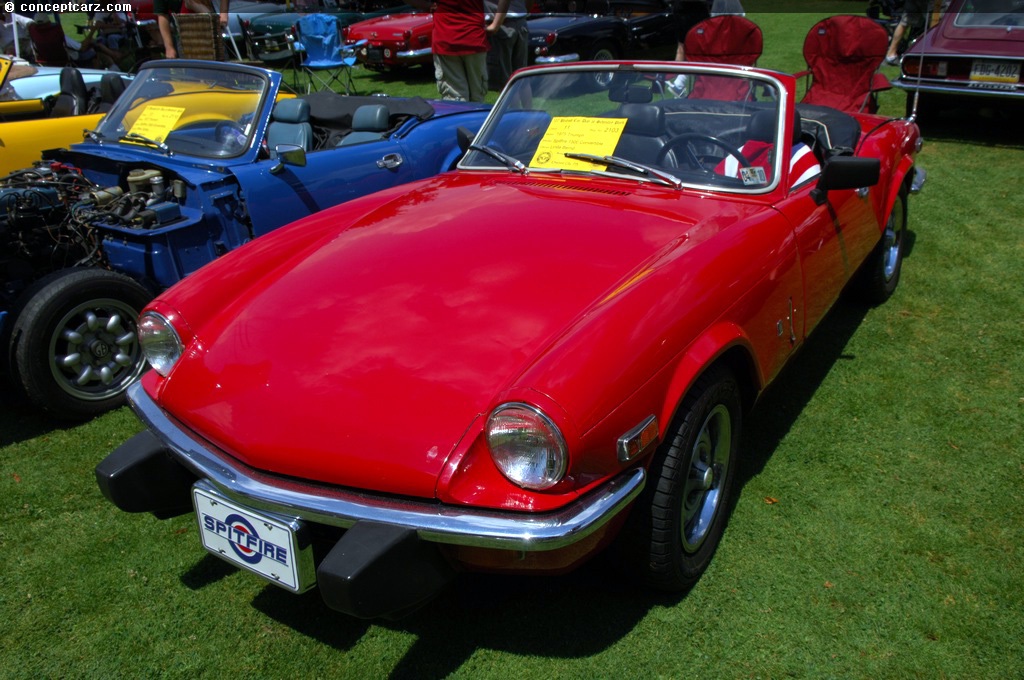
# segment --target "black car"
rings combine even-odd
[[[639,56],[658,56],[670,58],[678,41],[690,27],[709,16],[709,3],[705,0],[591,0],[585,3],[567,2],[556,3],[550,12],[529,17],[531,62],[536,63],[559,63],[571,61],[610,60]],[[667,53],[649,54],[663,49]]]

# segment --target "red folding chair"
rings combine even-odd
[[[36,21],[28,25],[28,31],[36,63],[45,66],[62,67],[72,65],[65,41],[65,35],[60,23],[48,21]]]
[[[891,87],[887,78],[878,72],[888,48],[889,36],[884,28],[866,16],[842,15],[826,18],[813,26],[804,41],[803,54],[809,69],[795,74],[799,78],[809,78],[802,103],[827,106],[848,112],[863,112],[874,113],[878,111],[877,93]]]
[[[687,32],[684,42],[684,54],[687,61],[754,66],[764,50],[762,31],[756,24],[743,16],[733,15],[722,15],[703,20],[695,25]],[[733,78],[724,78],[702,75],[694,80],[689,96],[695,98],[734,101],[745,99],[749,94],[749,82]]]

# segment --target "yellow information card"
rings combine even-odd
[[[599,156],[611,155],[618,143],[627,120],[626,118],[615,118],[572,116],[553,117],[530,163],[530,168],[550,168],[592,170],[596,167],[590,162],[568,158],[563,155],[567,152],[583,153]]]
[[[174,127],[178,120],[185,111],[185,107],[177,107],[152,105],[146,107],[136,120],[128,133],[137,134],[150,139],[161,142],[165,141],[166,137]]]

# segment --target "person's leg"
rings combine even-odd
[[[905,12],[894,30],[893,34],[885,59],[886,63],[893,65],[897,62],[897,50],[906,28],[907,16]]]
[[[439,94],[442,99],[467,101],[469,97],[469,85],[462,57],[434,54],[433,58],[435,69],[435,77]]]
[[[474,102],[484,102],[488,89],[487,55],[486,51],[462,57],[463,66],[467,85],[467,100]]]
[[[165,57],[170,58],[177,58],[177,53],[169,16],[164,14],[158,14],[157,21],[164,48]]]

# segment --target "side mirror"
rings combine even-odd
[[[880,176],[880,160],[873,158],[864,158],[848,156],[834,156],[824,163],[816,186],[811,192],[812,197],[817,205],[823,205],[827,199],[827,192],[833,190],[854,189],[872,186],[878,183]]]
[[[293,165],[301,167],[305,167],[307,163],[306,158],[306,153],[303,147],[297,145],[287,144],[280,144],[275,146],[274,151],[278,161],[270,170],[271,174],[277,174],[283,171],[285,165]]]
[[[470,145],[475,137],[475,133],[469,129],[463,126],[458,126],[456,132],[458,148],[460,149],[461,154],[465,154],[468,150]]]

